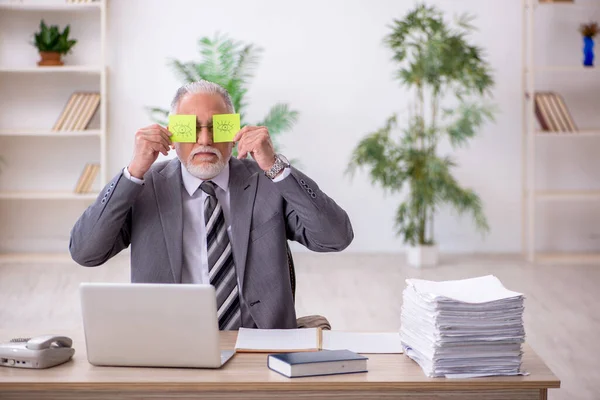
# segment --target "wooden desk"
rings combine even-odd
[[[82,333],[71,334],[76,352],[72,360],[63,365],[44,370],[34,370],[0,367],[0,399],[137,399],[184,399],[191,398],[214,399],[289,399],[302,397],[336,399],[478,399],[495,399],[499,400],[516,399],[547,399],[547,388],[560,388],[560,382],[529,347],[525,346],[524,367],[531,375],[522,377],[502,377],[454,380],[439,378],[427,378],[417,364],[404,355],[368,355],[368,373],[289,379],[268,369],[266,365],[267,355],[239,353],[220,370],[198,369],[107,367],[97,367],[88,363]],[[222,332],[223,349],[233,349],[236,338],[236,332]],[[12,337],[0,331],[0,341]]]

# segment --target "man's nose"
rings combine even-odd
[[[199,127],[201,126],[197,127],[197,144],[204,145],[212,145],[213,143],[213,136],[212,131],[209,127],[205,126]]]

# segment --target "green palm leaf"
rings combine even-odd
[[[447,203],[461,214],[470,213],[478,230],[485,233],[489,228],[484,214],[482,201],[472,189],[462,187],[450,172],[457,164],[449,157],[440,158],[437,154],[438,143],[443,139],[448,139],[453,146],[464,145],[482,129],[487,121],[493,119],[494,109],[487,104],[485,97],[489,95],[494,83],[489,66],[484,60],[482,48],[469,44],[468,34],[474,29],[473,18],[466,13],[457,19],[457,27],[453,27],[445,21],[443,13],[434,7],[420,4],[399,20],[395,20],[384,42],[392,52],[392,59],[398,66],[395,76],[403,87],[415,94],[414,113],[409,116],[398,140],[391,138],[397,124],[397,119],[389,119],[384,127],[372,133],[368,133],[356,146],[351,156],[347,170],[353,173],[358,168],[367,168],[372,185],[379,184],[387,193],[401,193],[405,196],[397,208],[395,220],[396,232],[405,242],[414,245],[434,244],[432,224],[435,212]]]
[[[176,76],[183,84],[200,80],[207,80],[218,84],[227,90],[231,97],[236,112],[240,114],[241,125],[263,125],[268,128],[275,146],[277,147],[277,136],[291,129],[297,122],[299,114],[297,110],[292,110],[288,104],[278,103],[272,106],[262,121],[253,124],[246,120],[246,109],[248,105],[248,95],[250,83],[258,66],[263,49],[252,44],[247,44],[232,39],[217,32],[213,37],[202,37],[197,41],[200,61],[190,61],[186,62],[173,59],[169,59],[168,64]],[[145,107],[151,119],[165,126],[169,111],[160,107]]]

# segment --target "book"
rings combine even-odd
[[[90,123],[100,104],[100,94],[96,92],[74,92],[65,105],[61,114],[52,128],[53,131],[74,131],[85,130]]]
[[[87,163],[82,172],[75,188],[75,193],[89,193],[92,185],[100,169],[100,164],[95,164]]]
[[[535,94],[535,111],[536,117],[540,125],[542,131],[551,132],[577,132],[578,129],[568,109],[562,96],[554,92],[539,92]]]
[[[289,378],[326,375],[357,373],[368,372],[367,367],[367,358],[348,350],[325,350],[316,352],[300,352],[276,354],[272,354],[268,356],[267,364],[268,368]]]
[[[87,178],[91,168],[91,164],[86,164],[80,176],[75,188],[75,193],[83,193],[83,189]]]
[[[76,94],[71,95],[64,108],[61,114],[53,127],[52,131],[56,131],[60,130],[64,123],[64,122],[69,114],[71,109],[73,106],[78,96],[77,92]]]
[[[86,94],[77,92],[72,95],[73,99],[73,103],[69,101],[71,107],[66,107],[63,111],[64,117],[62,114],[59,120],[62,118],[62,124],[55,126],[53,130],[58,131],[67,131],[71,130],[71,128],[82,104]]]
[[[377,353],[398,354],[403,352],[399,332],[351,332],[324,330],[317,328],[287,329],[259,329],[239,328],[235,349],[238,352],[276,353],[285,352],[314,352],[322,350],[348,350],[360,353],[368,353],[373,354]]]
[[[100,93],[89,93],[88,96],[88,100],[85,104],[78,119],[77,120],[74,126],[74,130],[86,130],[99,106],[100,102]]]

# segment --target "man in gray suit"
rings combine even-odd
[[[296,328],[296,318],[287,259],[287,240],[294,240],[316,252],[331,252],[344,250],[353,241],[353,230],[346,212],[321,190],[313,180],[289,164],[284,157],[275,153],[267,128],[259,126],[245,126],[237,133],[233,143],[213,143],[212,115],[235,113],[230,95],[221,87],[205,80],[186,85],[178,90],[171,106],[172,114],[194,114],[197,118],[197,142],[172,144],[170,131],[159,125],[151,125],[136,132],[133,159],[104,189],[102,193],[77,221],[71,232],[70,251],[73,259],[83,266],[99,266],[131,244],[131,281],[135,283],[195,283],[212,284],[216,288],[219,326],[223,331],[242,327],[272,328]],[[159,153],[166,155],[172,147],[179,157],[163,162],[156,162]],[[238,157],[231,157],[233,145],[237,145]]]

